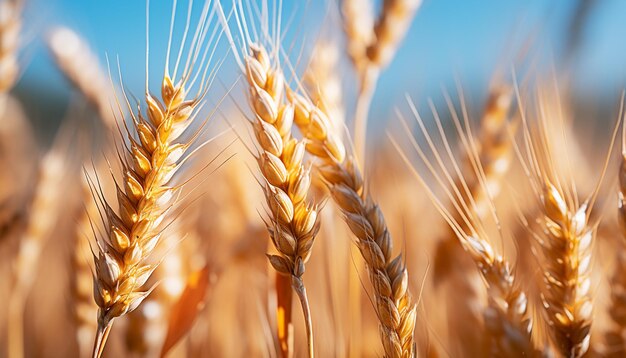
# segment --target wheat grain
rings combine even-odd
[[[167,321],[170,307],[177,301],[185,286],[185,276],[184,259],[181,254],[182,246],[178,244],[183,240],[180,219],[171,223],[164,232],[159,246],[161,250],[155,249],[155,253],[163,258],[147,284],[160,283],[138,309],[128,315],[129,324],[126,331],[126,345],[128,353],[146,356],[154,356],[158,355],[165,339],[167,331]]]
[[[310,141],[307,145],[308,151],[322,160],[319,170],[330,189],[332,198],[342,211],[346,223],[357,239],[356,244],[367,265],[367,269],[375,294],[374,305],[380,324],[380,334],[386,357],[411,357],[414,353],[414,331],[416,316],[416,307],[411,301],[408,289],[408,274],[401,255],[392,257],[392,240],[381,210],[364,189],[361,175],[352,157],[346,158],[343,143],[329,130],[330,122],[324,113],[303,96],[290,92],[289,96],[295,108],[294,120],[305,137]]]

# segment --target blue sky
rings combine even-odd
[[[421,100],[429,96],[436,96],[441,85],[449,86],[456,75],[465,84],[480,88],[488,82],[496,66],[508,70],[512,57],[504,54],[516,53],[524,39],[535,36],[537,48],[532,55],[558,58],[562,50],[568,23],[577,0],[424,0],[404,43],[390,67],[382,76],[373,104],[374,115],[385,116],[391,111],[391,107],[402,103],[405,92]],[[74,29],[86,38],[104,64],[106,54],[111,58],[119,57],[126,85],[132,89],[141,90],[144,79],[145,2],[141,0],[31,0],[27,14],[27,33],[31,40],[25,54],[29,65],[23,77],[23,85],[51,88],[65,91],[69,87],[56,72],[38,38],[52,26],[61,25]],[[618,91],[624,84],[626,61],[626,44],[623,40],[626,30],[626,0],[597,0],[581,44],[581,53],[571,70],[576,88],[591,93],[610,93]],[[329,4],[322,1],[284,0],[284,13],[295,12],[298,17],[296,36],[306,33],[312,34],[321,24],[317,19],[322,19]],[[152,54],[164,53],[164,42],[157,39],[166,39],[172,1],[168,0],[152,0],[150,10]],[[234,68],[226,66],[223,72],[226,79]],[[178,7],[184,12],[184,0]],[[153,71],[157,78],[161,71]]]

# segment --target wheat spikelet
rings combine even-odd
[[[14,358],[24,357],[23,336],[23,316],[25,301],[36,277],[38,265],[44,245],[55,225],[59,214],[57,206],[62,198],[60,189],[68,169],[68,162],[61,152],[53,149],[45,155],[40,165],[39,179],[31,207],[27,226],[19,244],[19,248],[14,261],[13,284],[12,291],[8,301],[10,312],[9,322],[11,327],[8,339],[8,356]]]
[[[82,93],[85,98],[96,110],[104,124],[112,131],[116,130],[115,116],[109,101],[114,97],[110,86],[106,76],[102,71],[95,55],[90,50],[87,44],[74,32],[68,28],[56,28],[50,34],[47,42],[48,48],[52,55],[57,65],[67,79]]]
[[[126,346],[129,353],[144,356],[154,356],[158,355],[165,339],[169,309],[179,297],[185,287],[185,268],[181,250],[183,245],[178,244],[182,239],[181,221],[177,220],[168,226],[163,235],[160,243],[161,251],[167,250],[167,254],[162,253],[163,259],[153,273],[148,283],[155,282],[160,283],[138,309],[131,313],[128,318],[129,323],[126,334]]]
[[[528,300],[526,294],[516,286],[515,278],[509,264],[500,255],[496,255],[488,242],[478,236],[468,236],[464,233],[459,232],[464,246],[476,264],[487,285],[488,291],[488,303],[483,313],[483,317],[486,330],[489,334],[489,354],[498,357],[526,357],[536,355],[531,339],[532,322],[528,310]]]
[[[290,98],[295,108],[294,120],[305,137],[310,141],[307,145],[307,150],[323,161],[319,168],[320,172],[330,189],[332,198],[342,211],[346,223],[357,239],[356,244],[367,265],[367,269],[375,294],[374,304],[380,323],[380,334],[386,357],[412,357],[414,353],[414,331],[416,316],[416,306],[412,303],[408,289],[408,274],[401,255],[392,257],[392,240],[381,210],[364,189],[361,175],[352,158],[346,158],[343,143],[329,130],[330,122],[324,113],[307,99],[295,93],[289,92]]]
[[[92,180],[92,190],[100,203],[101,214],[108,230],[104,236],[97,238],[98,253],[94,255],[95,268],[93,294],[98,308],[98,330],[94,345],[93,356],[98,357],[102,354],[108,335],[115,319],[135,310],[154,288],[145,290],[142,288],[158,265],[151,262],[166,228],[174,219],[173,209],[178,202],[179,193],[184,184],[177,184],[180,168],[189,157],[188,150],[200,133],[207,121],[202,122],[189,139],[184,134],[198,116],[214,74],[208,72],[212,57],[206,58],[209,45],[213,40],[213,35],[207,36],[212,18],[208,16],[210,3],[206,1],[192,40],[188,43],[181,43],[172,78],[169,65],[169,58],[172,38],[171,34],[159,99],[150,93],[146,82],[145,115],[139,106],[135,109],[131,108],[127,98],[130,114],[130,127],[126,127],[126,139],[122,149],[118,149],[120,166],[122,170],[121,185],[116,185],[118,210],[115,211]],[[182,74],[177,75],[182,56]],[[188,20],[184,33],[189,29]]]
[[[293,105],[284,102],[284,80],[279,68],[271,69],[271,58],[263,47],[252,44],[249,53],[245,58],[246,64],[246,76],[248,83],[251,104],[256,118],[251,122],[262,153],[258,159],[260,168],[266,183],[264,188],[267,202],[270,212],[270,221],[267,226],[273,244],[280,255],[268,255],[271,264],[278,272],[291,277],[293,289],[300,297],[305,291],[302,279],[306,263],[311,255],[313,243],[319,228],[319,222],[317,218],[317,208],[306,201],[310,185],[310,172],[301,164],[305,150],[304,143],[291,137],[291,130],[294,113]],[[311,332],[311,325],[307,305],[303,304],[307,325],[307,332]],[[309,354],[313,356],[312,345],[312,334],[308,334]]]

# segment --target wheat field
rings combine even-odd
[[[112,38],[105,32],[97,36],[137,49],[141,56],[123,59],[114,48],[95,48],[83,33],[68,26],[42,26],[45,9],[33,0],[0,0],[0,298],[0,357],[606,357],[626,357],[626,137],[624,91],[618,89],[598,103],[576,94],[575,56],[583,56],[586,22],[602,1],[577,0],[560,44],[546,40],[544,23],[524,23],[507,34],[501,57],[484,60],[497,64],[480,80],[485,86],[473,86],[449,67],[449,81],[425,96],[410,90],[394,99],[389,113],[383,115],[381,99],[398,92],[405,83],[386,80],[388,74],[410,72],[427,53],[412,52],[416,24],[432,24],[433,4],[450,0],[330,0],[326,1],[208,0],[145,1],[144,14],[112,14],[138,17],[125,38]],[[59,112],[59,95],[51,88],[30,89],[23,83],[41,59],[36,47],[45,45],[47,68],[71,88],[71,98]]]

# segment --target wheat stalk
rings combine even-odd
[[[268,255],[271,264],[280,273],[291,277],[291,284],[301,301],[307,329],[309,356],[314,356],[312,325],[306,292],[302,279],[306,263],[310,257],[314,240],[319,228],[316,206],[309,204],[306,200],[310,185],[310,171],[303,166],[304,142],[291,138],[291,130],[294,114],[293,105],[284,102],[284,78],[279,68],[272,69],[271,60],[266,50],[260,45],[250,44],[250,53],[245,57],[246,71],[251,105],[256,117],[251,121],[259,146],[262,151],[258,159],[261,172],[265,181],[264,188],[266,199],[270,212],[270,220],[267,225],[271,240],[280,255]]]
[[[340,139],[329,130],[331,123],[323,112],[306,98],[290,91],[289,96],[295,108],[295,122],[308,140],[307,150],[322,161],[318,169],[330,188],[332,198],[342,211],[346,223],[356,238],[356,244],[367,265],[367,269],[375,294],[374,305],[380,324],[380,333],[386,357],[411,357],[414,353],[414,330],[416,318],[416,306],[412,303],[408,288],[408,274],[401,255],[392,257],[392,240],[384,219],[383,213],[363,187],[363,181],[360,173],[352,158],[346,158],[344,146]]]
[[[188,19],[180,49],[172,73],[169,61],[172,37],[171,29],[164,73],[161,84],[161,94],[159,99],[150,93],[146,82],[145,115],[138,106],[134,115],[127,98],[130,114],[130,127],[126,126],[126,140],[118,150],[119,163],[122,170],[121,185],[116,185],[118,210],[114,210],[97,186],[92,180],[92,190],[100,203],[101,216],[105,222],[106,234],[97,238],[98,253],[94,255],[95,268],[93,293],[98,308],[98,329],[94,343],[93,356],[100,357],[115,319],[135,310],[154,288],[143,290],[144,285],[158,265],[151,262],[166,228],[175,218],[173,211],[184,183],[176,184],[182,164],[192,155],[188,151],[200,134],[208,119],[203,120],[189,139],[183,135],[198,116],[204,97],[215,74],[207,72],[213,55],[206,57],[216,32],[207,36],[213,16],[209,16],[210,2],[206,2],[202,10],[197,27],[190,43],[184,42],[190,25]],[[177,76],[180,63],[183,63],[181,74]],[[187,92],[195,88],[194,94]]]
[[[365,30],[365,24],[369,17],[365,11],[355,9],[371,6],[369,0],[365,6],[359,2],[349,0],[344,3],[344,22],[350,44],[354,44],[355,50],[351,52],[352,46],[348,48],[359,76],[359,90],[354,119],[354,132],[356,155],[359,159],[361,168],[364,168],[364,161],[367,133],[367,119],[370,105],[380,73],[390,62],[407,32],[416,11],[421,4],[421,0],[384,0],[381,11],[373,28],[373,34]],[[369,43],[366,42],[365,59],[361,58],[361,44],[369,39]],[[350,19],[345,15],[353,15],[357,20]]]

